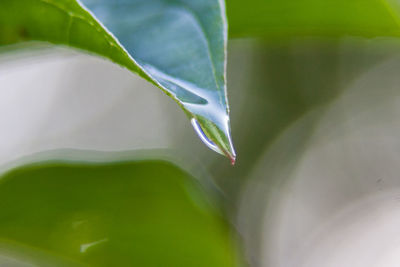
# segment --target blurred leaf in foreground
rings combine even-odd
[[[251,36],[262,37],[275,37],[308,36],[312,35],[333,37],[350,36],[376,37],[379,36],[400,36],[400,18],[393,0],[282,0],[252,0],[245,3],[240,0],[227,0],[227,9],[229,21],[230,37],[247,37]]]
[[[160,161],[139,161],[104,164],[64,163],[47,163],[28,165],[11,171],[0,178],[0,262],[5,259],[14,259],[19,262],[27,262],[40,266],[214,266],[236,266],[235,250],[230,228],[191,176],[168,162]]]
[[[195,129],[201,138],[210,148],[235,160],[235,155],[230,136],[229,113],[226,93],[225,76],[227,33],[224,2],[217,0],[204,0],[200,1],[182,0],[175,1],[169,0],[135,0],[127,1],[83,0],[93,14],[75,0],[1,0],[0,5],[0,45],[34,40],[67,45],[101,55],[140,75],[163,90],[179,104],[190,118]]]

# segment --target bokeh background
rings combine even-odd
[[[155,153],[169,153],[185,169],[201,173],[200,178],[212,182],[218,193],[217,201],[234,229],[244,261],[243,265],[269,267],[320,266],[397,266],[400,261],[400,140],[400,96],[398,88],[400,81],[400,42],[391,38],[346,38],[295,38],[283,41],[263,41],[251,39],[234,39],[229,42],[228,63],[228,82],[233,139],[238,157],[236,165],[232,167],[228,160],[206,148],[196,135],[184,114],[175,103],[158,89],[126,70],[103,59],[67,49],[39,45],[13,53],[0,53],[0,166],[5,168],[22,157],[43,151],[63,148],[102,151],[151,150]]]

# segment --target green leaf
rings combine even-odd
[[[234,160],[235,154],[230,137],[229,114],[226,92],[225,75],[227,28],[223,1],[217,0],[194,1],[190,0],[83,0],[92,13],[75,0],[0,0],[0,44],[10,44],[23,41],[35,40],[67,45],[95,53],[108,58],[117,63],[140,75],[160,88],[175,100],[192,120],[193,124],[200,126],[199,133],[210,147]]]
[[[32,164],[15,169],[0,178],[0,266],[6,258],[42,266],[197,266],[233,266],[237,264],[234,244],[229,226],[219,213],[198,183],[189,174],[168,162],[153,160],[135,161],[103,164],[99,163],[85,163],[47,162]]]
[[[240,0],[227,0],[227,7],[230,29],[230,37],[242,37],[246,36],[265,37],[319,36],[338,37],[351,35],[352,36],[374,37],[381,36],[400,36],[399,18],[399,14],[394,7],[395,0],[250,0],[245,3]]]

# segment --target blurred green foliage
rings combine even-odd
[[[199,185],[190,175],[170,163],[161,161],[139,161],[103,164],[65,163],[39,163],[18,168],[4,175],[0,180],[0,256],[15,257],[40,266],[50,266],[56,262],[55,266],[72,266],[82,264],[86,266],[236,266],[235,247],[229,226],[223,219]]]
[[[375,36],[400,36],[399,18],[394,1],[382,0],[288,0],[284,1],[280,0],[253,0],[245,2],[238,0],[227,0],[227,10],[229,22],[230,37],[276,37],[307,36],[311,35],[335,37],[350,36],[377,37]]]

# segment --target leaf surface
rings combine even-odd
[[[112,1],[100,0],[84,0],[82,4],[74,0],[1,0],[0,5],[0,44],[11,44],[23,41],[35,40],[67,45],[88,51],[105,57],[143,77],[160,88],[170,96],[180,105],[191,120],[202,140],[210,147],[234,160],[235,155],[230,136],[229,114],[225,80],[227,29],[223,0],[204,0],[200,1],[186,0],[116,0]]]

